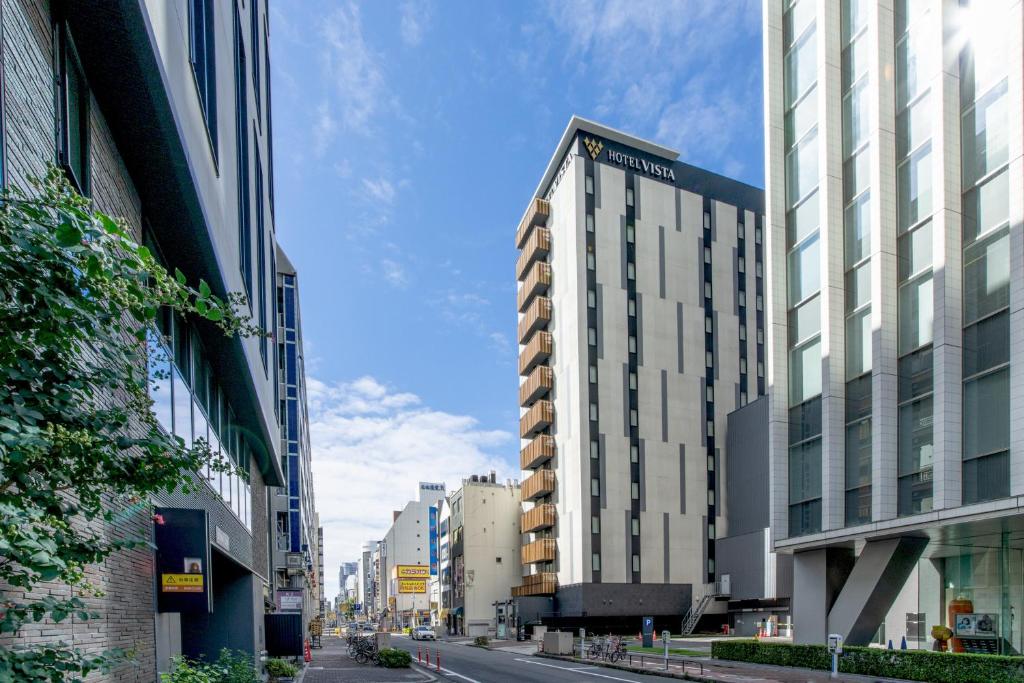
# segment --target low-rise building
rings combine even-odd
[[[522,581],[522,567],[520,559],[521,497],[519,484],[510,481],[503,484],[495,481],[495,472],[481,476],[474,475],[462,481],[462,487],[446,498],[442,505],[439,517],[440,615],[448,634],[496,637],[496,603],[503,603],[510,599],[512,588]]]

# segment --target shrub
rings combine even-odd
[[[489,640],[487,636],[477,636],[474,640],[474,645],[481,647],[487,647],[489,644]]]
[[[380,665],[386,668],[408,668],[411,663],[411,654],[405,650],[396,648],[384,648],[379,651],[379,661]]]
[[[222,649],[218,659],[214,666],[219,670],[218,683],[260,683],[260,678],[250,657],[242,652]]]
[[[977,681],[996,683],[1020,682],[1024,677],[1024,657],[988,655],[940,653],[920,650],[890,650],[875,648],[847,646],[839,660],[839,672],[937,683],[971,683]],[[712,657],[718,659],[826,670],[832,665],[826,645],[794,645],[778,643],[762,643],[752,640],[715,641],[712,645]]]
[[[294,677],[298,672],[298,668],[294,665],[282,659],[271,659],[266,662],[265,667],[268,674],[272,679],[277,678],[281,678]]]
[[[172,662],[172,668],[170,673],[163,673],[160,677],[161,683],[217,683],[218,679],[212,665],[192,661],[182,657],[173,657]]]

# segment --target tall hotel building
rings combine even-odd
[[[764,33],[769,271],[771,511],[775,550],[794,554],[794,620],[797,642],[823,642],[828,633],[842,633],[851,644],[907,638],[911,647],[930,645],[930,626],[950,623],[956,611],[989,616],[992,638],[958,637],[955,650],[1020,652],[1024,597],[1024,309],[1022,9],[1020,0],[764,0]]]
[[[677,152],[574,116],[558,144],[516,233],[520,356],[521,466],[526,472],[521,495],[529,508],[522,516],[524,578],[514,596],[553,596],[547,616],[600,627],[622,623],[635,628],[640,614],[652,615],[677,628],[693,597],[703,594],[715,580],[716,537],[723,535],[725,415],[765,391],[763,320],[763,193],[757,189],[676,161]]]

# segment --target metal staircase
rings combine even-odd
[[[692,634],[699,620],[703,615],[712,601],[720,597],[728,597],[728,590],[723,591],[723,587],[720,582],[705,584],[702,590],[699,597],[684,616],[681,633],[684,637]]]

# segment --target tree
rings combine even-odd
[[[15,646],[0,645],[0,681],[79,681],[92,671],[107,670],[133,657],[122,649],[89,655],[62,642],[17,647],[17,632],[30,621],[98,618],[82,598],[97,593],[82,571],[121,550],[146,544],[145,539],[105,540],[98,527],[113,522],[117,506],[148,503],[153,493],[192,489],[198,480],[190,474],[208,465],[221,472],[233,467],[199,440],[191,449],[162,429],[152,413],[147,358],[161,308],[168,308],[180,315],[206,318],[228,335],[261,334],[240,311],[244,299],[237,295],[215,296],[205,281],[191,288],[180,271],[169,273],[146,247],[136,243],[123,223],[96,211],[68,185],[59,169],[52,169],[44,179],[33,181],[31,196],[17,188],[6,192],[0,205],[0,403],[0,587],[5,588],[0,609],[0,630]],[[36,591],[46,581],[71,586],[71,597],[59,598]]]

